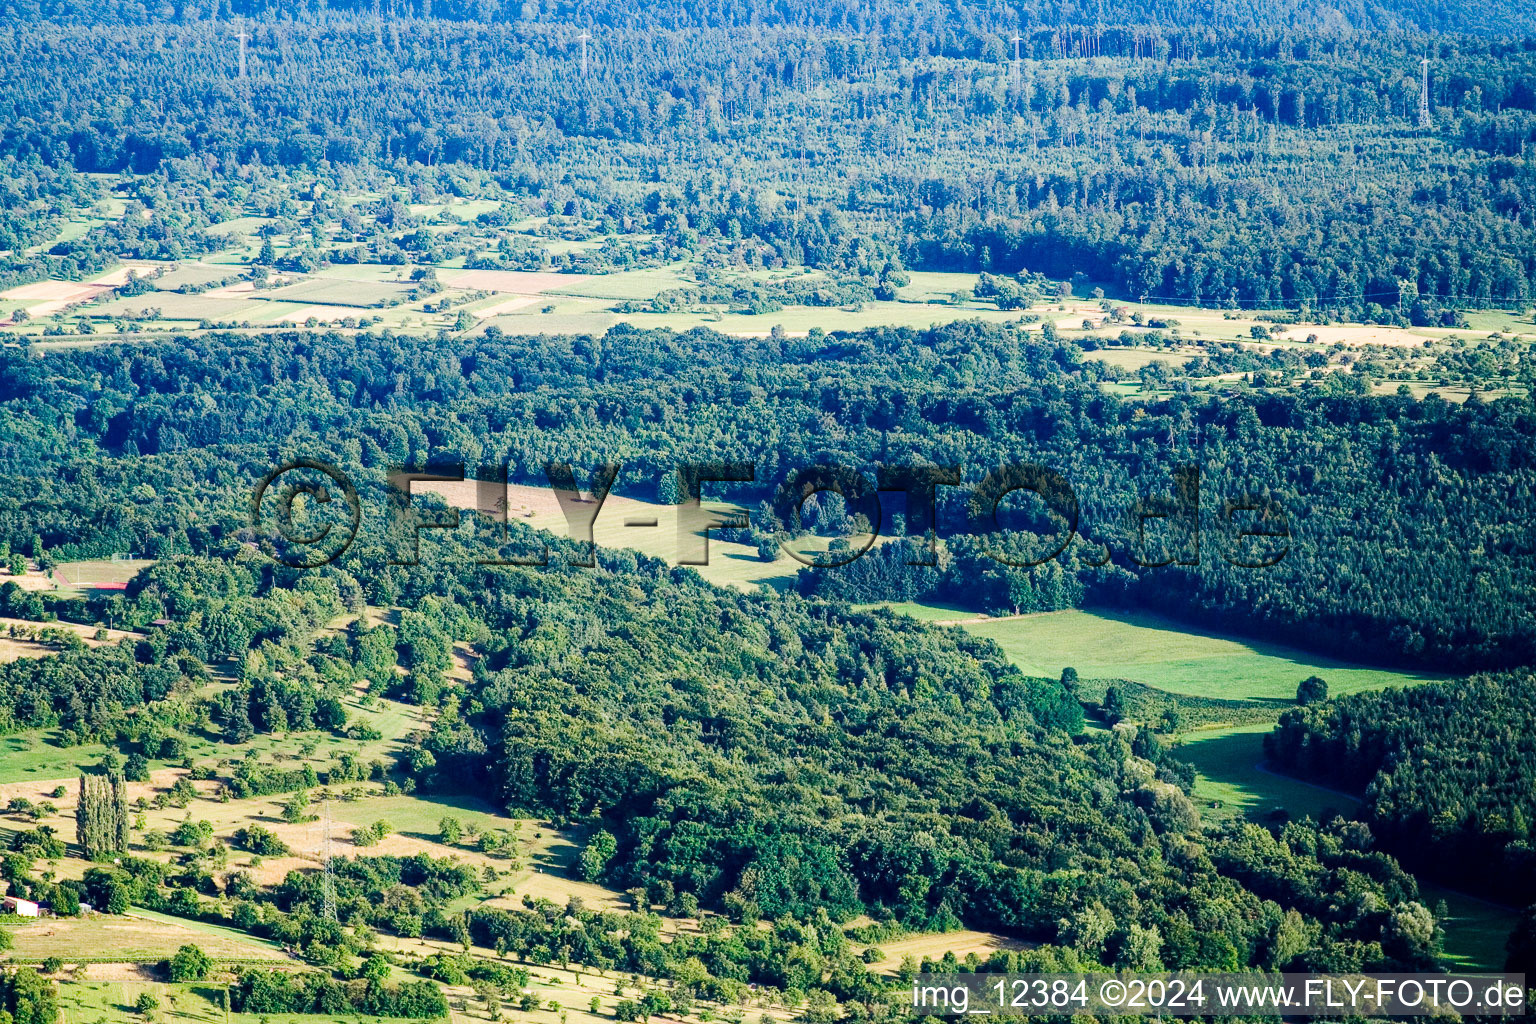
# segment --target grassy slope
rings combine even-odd
[[[1360,804],[1355,798],[1265,770],[1260,766],[1263,759],[1262,739],[1272,728],[1267,723],[1226,729],[1197,732],[1185,737],[1179,749],[1180,758],[1193,764],[1199,774],[1194,794],[1206,816],[1225,817],[1240,811],[1254,820],[1276,809],[1284,809],[1293,817],[1310,817],[1321,821],[1335,813],[1352,813]]]
[[[1439,676],[1373,668],[1308,654],[1297,649],[1192,629],[1153,615],[1071,610],[1018,617],[968,622],[963,627],[974,634],[996,640],[1014,662],[1029,674],[1055,677],[1067,666],[1075,667],[1082,678],[1127,678],[1176,693],[1232,699],[1293,700],[1298,682],[1312,674],[1323,676],[1334,695],[1428,681]]]
[[[116,917],[106,915],[77,919],[41,919],[34,923],[7,927],[16,943],[11,958],[28,963],[55,956],[72,965],[82,959],[120,963],[155,963],[174,954],[183,944],[194,943],[218,960],[289,962],[285,954],[273,943],[232,929],[136,910],[130,916]]]

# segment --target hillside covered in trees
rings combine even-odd
[[[990,642],[797,596],[731,593],[629,552],[602,553],[596,570],[567,565],[571,548],[555,541],[547,568],[477,567],[484,538],[469,530],[423,539],[421,565],[395,565],[382,476],[392,462],[498,462],[510,451],[512,479],[538,481],[547,459],[621,460],[635,486],[658,487],[680,460],[761,460],[755,531],[771,530],[773,486],[792,468],[821,460],[866,467],[875,457],[982,467],[1025,456],[1058,463],[1080,489],[1093,536],[1123,552],[1102,569],[1069,559],[1054,569],[1125,600],[1219,602],[1229,583],[1310,596],[1283,609],[1298,630],[1344,629],[1357,588],[1285,590],[1273,572],[1313,573],[1357,549],[1379,559],[1349,509],[1391,507],[1426,536],[1442,527],[1410,475],[1344,457],[1353,446],[1392,444],[1396,466],[1419,458],[1468,496],[1520,486],[1526,411],[1516,402],[1456,407],[1391,398],[1125,404],[1093,388],[1096,369],[1070,346],[1024,345],[1012,330],[961,327],[728,343],[710,332],[447,341],[293,333],[261,341],[239,336],[4,356],[5,526],[16,547],[71,557],[141,546],[162,560],[119,594],[76,603],[38,595],[33,609],[140,627],[147,639],[0,666],[8,720],[27,727],[58,725],[81,739],[124,737],[155,753],[199,720],[230,744],[288,729],[347,729],[334,698],[366,678],[434,714],[395,765],[359,766],[437,792],[494,792],[503,806],[591,829],[582,869],[592,879],[716,908],[737,920],[870,913],[916,929],[966,923],[1057,945],[1090,962],[1216,966],[1304,964],[1345,968],[1429,963],[1437,931],[1411,877],[1352,825],[1203,828],[1183,769],[1134,732],[1074,741],[1082,710],[1057,681],[1023,678]],[[1338,550],[1296,543],[1294,569],[1240,570],[1219,559],[1147,570],[1122,555],[1134,538],[1113,518],[1140,493],[1169,490],[1171,466],[1205,453],[1213,490],[1263,486],[1295,503],[1299,538],[1338,531]],[[357,541],[333,567],[306,572],[273,564],[248,526],[254,479],[296,445],[330,454],[357,480],[368,514]],[[1443,621],[1482,623],[1490,656],[1517,649],[1522,609],[1457,604],[1453,590],[1404,590]],[[181,873],[98,875],[81,895],[101,899],[120,886],[150,905],[234,916],[177,895]],[[275,895],[284,919],[240,918],[324,949],[343,941],[300,911],[311,896]],[[366,605],[402,608],[399,627],[362,628],[313,646],[316,629]],[[940,507],[947,551],[973,542],[963,494]],[[316,781],[235,774],[231,793],[280,792]],[[447,678],[454,642],[478,652],[467,682]],[[213,670],[236,672],[236,687],[194,700]],[[389,914],[363,899],[355,912],[370,927],[393,927]],[[1342,905],[1330,895],[1346,884],[1378,895]],[[1416,657],[1476,655],[1449,641]],[[452,936],[451,922],[423,917],[417,927]],[[1454,585],[1459,571],[1441,565],[1426,574]],[[736,395],[731,407],[696,396]],[[164,724],[143,732],[147,708]]]
[[[1536,855],[1531,822],[1536,820],[1536,791],[1531,775],[1536,759],[1536,724],[1532,724],[1534,681],[1528,672],[1476,677],[1467,681],[1358,695],[1286,712],[1264,747],[1269,757],[1288,772],[1365,794],[1365,818],[1383,843],[1412,866],[1507,902],[1525,904],[1536,900]]]
[[[866,911],[898,928],[986,927],[1051,945],[1040,957],[1137,967],[1295,965],[1344,970],[1432,963],[1438,934],[1413,880],[1350,825],[1300,823],[1275,832],[1241,822],[1204,833],[1180,768],[1134,731],[1076,739],[1082,711],[1057,681],[1023,678],[991,643],[888,615],[863,615],[792,596],[728,592],[631,552],[604,554],[597,570],[401,566],[368,570],[275,571],[262,555],[244,551],[228,556],[167,558],[124,601],[167,608],[171,624],[152,627],[126,680],[171,679],[153,725],[134,710],[146,691],[126,686],[83,735],[151,753],[206,719],[232,744],[316,723],[299,716],[361,683],[433,709],[431,729],[373,772],[428,793],[493,793],[506,808],[592,829],[579,871],[668,906],[713,908],[756,935],[755,920],[843,922]],[[313,872],[291,872],[279,886],[257,886],[236,871],[222,885],[202,853],[166,864],[130,855],[88,870],[81,882],[40,879],[30,867],[51,840],[33,833],[10,870],[20,892],[67,902],[58,889],[109,910],[135,904],[235,925],[295,945],[311,963],[340,967],[362,947],[322,914],[322,884]],[[486,910],[467,920],[442,908],[479,885],[474,870],[449,863],[364,858],[337,869],[335,896],[343,925],[454,939],[462,928],[526,951],[551,947],[550,919]],[[793,943],[772,945],[767,959],[725,951],[710,961],[719,977],[859,998],[872,984],[863,965],[832,956],[799,966]],[[578,910],[557,926],[582,962],[662,974],[685,967],[636,936],[616,945],[611,919],[585,920]],[[310,603],[326,622],[345,607],[343,593],[403,608],[399,626],[361,626],[319,643],[292,613]],[[81,688],[115,658],[113,647],[82,652],[59,682]],[[32,722],[64,721],[80,695],[56,688],[48,705],[10,703]],[[466,684],[444,679],[445,653],[454,642],[472,642],[479,656]],[[202,664],[235,672],[233,689],[198,699]],[[285,853],[263,826],[236,833],[237,844],[274,857]],[[210,646],[232,616],[270,626]],[[316,784],[312,777],[270,781],[270,793]],[[0,667],[0,679],[19,684],[29,673],[20,663]],[[1344,884],[1370,897],[1341,904],[1330,893]],[[190,819],[179,845],[208,846]],[[420,896],[403,903],[397,885],[414,885]]]
[[[961,466],[965,487],[938,487],[937,521],[948,552],[938,568],[911,567],[894,551],[873,552],[841,569],[806,569],[805,592],[854,602],[940,596],[983,610],[1064,607],[1086,602],[1160,607],[1229,628],[1287,636],[1346,655],[1468,669],[1529,663],[1536,648],[1536,622],[1525,600],[1532,563],[1524,532],[1504,527],[1529,517],[1533,415],[1523,400],[1458,405],[1396,397],[1174,396],[1162,402],[1119,401],[1096,387],[1100,368],[1072,344],[1045,345],[1012,328],[962,324],[930,331],[888,330],[781,340],[615,329],[603,338],[429,339],[290,334],[270,338],[216,337],[171,345],[117,346],[28,358],[14,351],[1,356],[6,443],[0,449],[0,521],[20,552],[36,542],[59,557],[219,552],[246,535],[249,487],[298,445],[335,461],[369,490],[367,539],[383,545],[383,473],[391,464],[463,463],[467,475],[506,464],[511,481],[547,485],[546,462],[573,462],[582,476],[604,460],[622,464],[617,490],[653,494],[682,462],[751,462],[757,481],[729,490],[753,507],[751,535],[774,546],[798,525],[781,519],[771,499],[792,472],[825,463],[855,468],[873,484],[873,464]],[[1057,559],[1034,569],[1008,567],[990,557],[991,507],[971,497],[987,472],[1013,462],[1036,462],[1062,473],[1079,503],[1078,534]],[[1269,568],[1246,568],[1262,552],[1235,534],[1253,524],[1225,508],[1244,497],[1275,502],[1291,534],[1282,558]],[[1200,466],[1200,549],[1187,516],[1141,528],[1129,512],[1145,499],[1174,496],[1174,470]],[[1065,538],[1063,520],[1016,496],[1004,503],[1000,526],[1020,533],[1019,556],[1045,556]],[[900,495],[888,493],[886,533],[902,529]],[[42,492],[28,483],[46,474],[55,483]]]

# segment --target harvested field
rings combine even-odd
[[[614,891],[592,883],[583,882],[544,872],[536,871],[515,882],[511,892],[487,902],[493,905],[513,909],[522,907],[523,896],[548,900],[560,906],[566,905],[572,897],[579,898],[588,910],[607,911],[627,911],[631,909],[629,901]]]
[[[388,282],[319,280],[308,280],[263,292],[262,297],[277,301],[325,304],[352,308],[353,315],[358,308],[376,307],[404,297],[407,285]]]
[[[1372,325],[1344,326],[1312,326],[1302,325],[1288,330],[1278,336],[1290,341],[1305,341],[1310,336],[1316,335],[1318,343],[1327,344],[1338,342],[1353,345],[1376,345],[1421,347],[1428,338],[1425,334],[1402,328]]]
[[[1177,367],[1200,354],[1198,351],[1173,352],[1147,348],[1122,348],[1099,349],[1084,353],[1084,361],[1101,361],[1110,366],[1134,372],[1142,367],[1155,362],[1161,362],[1172,368]]]
[[[104,643],[112,643],[124,638],[137,636],[139,634],[118,630],[105,630],[106,640],[95,640],[96,627],[64,622],[41,623],[24,620],[0,617],[0,664],[24,657],[42,657],[57,653],[57,648],[50,644],[15,635],[18,631],[24,634],[37,630],[61,630],[81,637],[88,646],[100,646]]]
[[[93,286],[119,287],[127,283],[131,272],[142,277],[155,269],[155,265],[143,263],[132,263],[123,265],[89,282]]]
[[[248,281],[241,281],[209,291],[203,294],[211,298],[217,298],[237,296],[247,296],[256,291],[254,282]]]
[[[679,556],[678,508],[610,494],[606,499],[592,527],[595,543],[609,548],[630,548],[676,564]],[[709,541],[709,565],[694,566],[705,578],[718,584],[746,588],[773,579],[792,580],[801,565],[786,555],[767,563],[760,561],[755,547],[724,541],[712,536]],[[507,519],[567,537],[571,531],[552,488],[510,484],[507,489]],[[453,482],[415,482],[414,493],[437,493],[451,506],[464,509],[480,507],[475,481]],[[707,502],[705,507],[724,514],[738,508],[723,502]]]
[[[332,305],[304,306],[296,310],[285,312],[275,318],[273,322],[286,323],[302,323],[312,318],[322,322],[330,322],[358,315],[358,309],[349,307]]]
[[[223,279],[239,272],[242,268],[223,265],[213,265],[197,263],[182,265],[167,271],[154,280],[156,287],[162,291],[173,290],[183,285],[199,285]]]
[[[101,290],[101,286],[74,282],[48,280],[16,287],[0,293],[0,298],[14,300],[63,301],[79,301]]]
[[[887,956],[873,965],[875,971],[894,974],[906,957],[910,956],[920,963],[925,958],[937,959],[951,951],[960,959],[972,952],[984,958],[998,949],[1028,949],[1028,943],[991,933],[975,931],[958,931],[953,932],[915,935],[877,944],[879,949]]]
[[[154,268],[149,264],[127,264],[87,282],[77,282],[50,280],[19,286],[0,293],[0,299],[25,302],[28,314],[35,318],[52,315],[74,304],[97,298],[126,283],[130,273],[144,274]]]
[[[472,311],[476,318],[483,319],[511,312],[542,301],[540,297],[535,295],[527,295],[501,302],[487,308]]]
[[[110,959],[114,963],[155,962],[173,955],[184,944],[195,943],[215,959],[286,961],[287,957],[279,948],[252,937],[243,937],[231,930],[144,916],[113,917],[103,916],[84,918],[50,918],[8,929],[16,942],[12,956],[19,960],[38,960],[56,956],[73,963],[84,954],[93,959]]]
[[[593,539],[600,547],[635,550],[675,565],[688,550],[678,536],[678,506],[664,505],[609,493],[592,526]],[[755,547],[709,535],[706,564],[689,566],[712,584],[750,590],[759,586],[790,587],[803,564],[781,551],[773,561],[763,561]],[[552,488],[515,484],[507,486],[506,519],[568,538],[572,532]],[[483,503],[475,481],[427,482],[413,483],[413,494],[437,493],[450,507],[481,510],[494,516],[493,499]],[[745,515],[747,510],[727,502],[705,501],[704,508],[720,516]],[[801,551],[823,551],[830,542],[828,538],[805,538],[795,544]],[[879,537],[874,543],[888,543],[891,537]],[[534,552],[508,552],[525,558]],[[589,501],[580,506],[589,511]]]
[[[184,320],[243,321],[259,315],[265,308],[247,296],[219,295],[225,289],[218,289],[201,295],[188,295],[175,292],[158,292],[129,298],[113,299],[92,308],[92,312],[106,316],[144,319],[146,310],[159,309],[158,320]]]
[[[268,278],[266,288],[258,289],[254,281],[241,281],[204,293],[205,297],[248,297],[257,292],[268,293],[302,280],[298,275],[274,275]],[[241,269],[237,266],[231,270]]]
[[[0,294],[0,298],[28,302],[25,308],[30,316],[34,318],[49,316],[65,309],[75,303],[83,302],[104,294],[112,290],[107,286],[54,281],[45,281],[16,288]]]
[[[155,982],[160,980],[161,973],[157,964],[147,963],[94,963],[83,966],[84,980],[91,982]]]
[[[439,276],[444,283],[456,288],[525,294],[539,294],[564,288],[578,287],[589,275],[515,271],[480,270],[443,272]]]
[[[7,583],[14,583],[23,590],[29,591],[42,592],[52,591],[58,589],[59,585],[51,574],[46,574],[37,569],[36,564],[29,564],[27,571],[19,576],[8,575],[0,579],[0,585]]]

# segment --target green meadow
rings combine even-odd
[[[1357,798],[1268,771],[1263,766],[1263,736],[1272,730],[1267,723],[1191,733],[1179,744],[1179,758],[1194,765],[1198,773],[1193,795],[1205,816],[1223,818],[1241,812],[1254,821],[1281,808],[1294,818],[1307,817],[1322,821],[1336,813],[1351,814],[1360,806]]]
[[[1148,614],[1069,610],[1000,619],[984,619],[963,623],[968,632],[995,640],[1021,669],[1031,675],[1058,676],[1065,667],[1074,667],[1081,678],[1123,678],[1184,695],[1239,699],[1288,701],[1294,699],[1298,682],[1313,674],[1325,678],[1333,695],[1432,681],[1440,676],[1370,667],[1315,655],[1294,648],[1199,629]]]

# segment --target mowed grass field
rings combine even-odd
[[[384,282],[310,280],[260,294],[273,300],[284,302],[314,303],[340,306],[371,307],[384,304],[403,297],[409,285]]]
[[[963,628],[974,634],[995,640],[1021,669],[1031,675],[1056,677],[1067,667],[1074,667],[1082,678],[1126,678],[1178,694],[1232,699],[1293,700],[1299,681],[1314,674],[1327,680],[1332,695],[1431,681],[1442,676],[1369,667],[1307,653],[1297,649],[1197,629],[1149,614],[1072,610],[1015,617],[966,621]]]
[[[214,1001],[215,987],[206,985],[173,985],[144,980],[140,981],[109,981],[69,982],[59,986],[60,1024],[95,1024],[99,1021],[115,1022],[143,1019],[135,1010],[136,1001],[146,993],[158,1001],[157,1019],[167,1024],[223,1024],[226,1014]]]
[[[1515,910],[1436,886],[1421,883],[1421,899],[1432,908],[1442,900],[1449,915],[1443,926],[1446,934],[1444,957],[1453,968],[1468,970],[1503,970],[1507,953],[1505,946],[1509,934],[1518,923],[1519,915]]]
[[[864,609],[884,609],[922,621],[938,623],[953,623],[963,619],[979,617],[976,612],[955,606],[911,601],[883,602],[861,606]]]
[[[0,787],[15,784],[32,784],[40,793],[8,793],[7,797],[22,794],[32,799],[42,797],[57,784],[73,785],[80,766],[97,763],[109,748],[99,743],[71,746],[65,744],[63,732],[56,730],[30,730],[0,738]],[[205,740],[192,743],[194,755],[210,750],[212,745]],[[163,766],[166,762],[152,761],[152,766]]]

